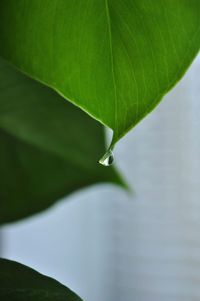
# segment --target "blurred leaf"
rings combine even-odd
[[[82,108],[95,118],[114,130],[113,144],[155,107],[163,96],[181,77],[199,50],[200,44],[200,0],[105,0],[86,1],[52,0],[0,0],[0,52],[2,56],[17,65],[20,69],[57,90],[69,100]]]
[[[81,301],[82,299],[69,289],[57,281],[49,277],[45,276],[30,268],[26,266],[16,262],[4,259],[0,259],[0,300],[3,301],[61,301]]]
[[[116,171],[112,168],[105,168],[96,163],[100,154],[105,150],[104,135],[103,127],[73,105],[67,102],[51,89],[44,86],[39,83],[28,78],[0,59],[0,223],[10,222],[42,210],[48,207],[60,198],[82,187],[95,183],[108,181],[119,184],[122,183]]]

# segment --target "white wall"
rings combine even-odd
[[[159,107],[120,142],[115,152],[116,165],[118,165],[136,192],[136,197],[130,196],[125,192],[111,185],[101,185],[92,187],[73,195],[66,201],[61,202],[53,208],[41,214],[17,224],[10,225],[3,229],[4,239],[4,256],[20,261],[56,278],[73,289],[88,301],[193,301],[200,300],[200,55],[195,61],[184,78],[171,93],[167,95]]]

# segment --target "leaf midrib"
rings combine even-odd
[[[118,133],[118,116],[117,99],[117,93],[116,78],[114,68],[114,61],[113,50],[112,33],[111,24],[110,11],[109,7],[108,0],[105,0],[105,6],[107,21],[108,30],[109,38],[110,57],[111,59],[111,71],[113,84],[114,92],[114,117],[115,127],[114,125],[115,133],[113,134],[117,135]]]

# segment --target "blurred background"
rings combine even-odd
[[[68,286],[82,297],[86,301],[195,301],[200,300],[200,56],[198,56],[182,80],[165,98],[162,103],[119,143],[115,151],[115,163],[130,185],[136,191],[134,196],[113,185],[107,184],[96,185],[80,191],[61,201],[48,210],[23,221],[2,227],[0,234],[0,248],[1,256],[21,262],[34,268],[43,273],[53,277]]]

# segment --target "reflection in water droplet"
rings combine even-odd
[[[113,153],[111,149],[109,149],[106,153],[99,161],[99,163],[103,165],[104,166],[109,166],[113,163],[114,159],[114,157]]]

